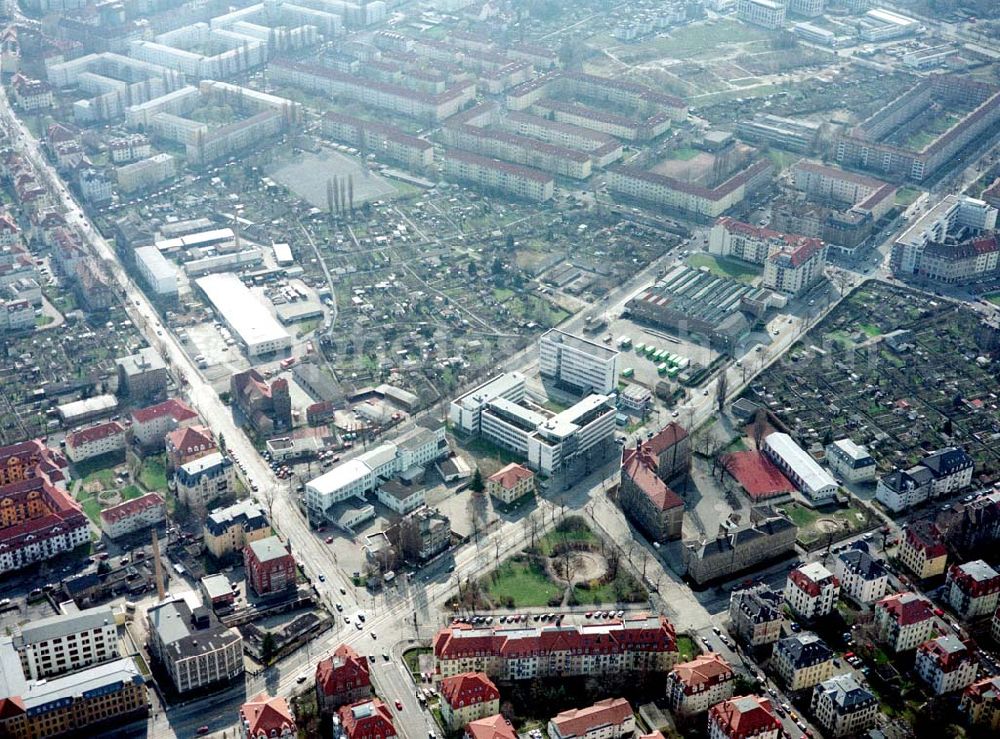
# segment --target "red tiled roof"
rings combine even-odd
[[[684,685],[686,693],[694,692],[702,686],[712,686],[730,679],[734,676],[733,669],[725,659],[719,654],[710,652],[700,655],[691,661],[675,665],[671,675]]]
[[[534,477],[534,473],[522,466],[516,463],[511,463],[502,468],[488,478],[489,481],[497,482],[505,489],[512,489],[516,484],[522,480]]]
[[[171,398],[160,403],[133,411],[132,418],[135,423],[146,423],[158,418],[169,415],[177,422],[193,419],[197,417],[197,413],[183,401],[175,398]]]
[[[247,734],[251,739],[268,738],[276,736],[282,736],[286,730],[290,732],[292,736],[296,736],[296,724],[285,697],[270,697],[265,693],[261,693],[241,706],[240,713],[241,721],[246,729]]]
[[[467,624],[457,624],[441,629],[434,637],[434,654],[439,659],[455,659],[479,653],[492,654],[510,658],[523,654],[546,653],[576,649],[586,649],[608,653],[618,653],[630,651],[662,652],[675,650],[675,633],[672,624],[664,617],[639,616],[622,620],[577,626],[549,626],[527,629],[506,629],[493,626],[475,628]]]
[[[499,692],[494,684],[484,672],[469,672],[446,678],[441,682],[440,692],[445,701],[454,709],[460,707],[489,702],[500,699]]]
[[[66,444],[70,447],[77,447],[84,444],[107,438],[119,434],[124,434],[125,429],[118,421],[111,421],[87,428],[72,432],[66,436]]]
[[[385,739],[397,735],[390,711],[378,698],[360,701],[343,706],[339,709],[339,713],[344,731],[348,739]]]
[[[822,590],[821,583],[814,580],[809,577],[803,572],[801,568],[796,568],[790,572],[788,578],[801,590],[805,592],[811,597],[815,597],[819,596]],[[834,585],[838,584],[837,578],[831,575],[830,579]]]
[[[731,739],[741,739],[771,730],[781,730],[781,724],[773,713],[770,700],[752,695],[729,699],[710,708],[709,722],[719,726],[723,734]]]
[[[592,730],[606,725],[621,725],[634,715],[633,709],[627,700],[623,698],[609,698],[582,709],[571,709],[558,714],[550,720],[562,737],[583,737]]]
[[[934,617],[933,610],[929,602],[911,592],[891,594],[876,603],[876,609],[882,609],[889,613],[898,625],[905,626],[923,622]]]
[[[658,456],[688,436],[688,432],[680,425],[674,422],[671,422],[651,438],[642,443],[642,447],[648,449],[654,454]]]
[[[19,548],[24,545],[26,538],[31,536],[37,539],[46,538],[56,533],[63,533],[81,526],[88,527],[89,523],[82,511],[79,504],[64,491],[52,485],[50,478],[45,472],[39,470],[34,477],[0,486],[0,500],[10,497],[24,497],[33,492],[40,492],[49,511],[43,516],[23,521],[17,524],[0,529],[0,552]]]
[[[952,672],[966,662],[972,659],[972,654],[964,643],[957,649],[950,650],[945,647],[946,641],[957,641],[956,637],[943,636],[923,642],[918,648],[918,654],[922,653],[929,655],[940,670],[947,673]]]
[[[203,424],[175,429],[166,434],[166,444],[168,448],[174,449],[183,454],[187,454],[198,451],[209,451],[217,448],[210,429]]]
[[[150,508],[164,505],[164,500],[160,495],[154,492],[150,492],[140,497],[128,500],[117,505],[101,510],[101,516],[102,520],[112,523],[124,518],[137,514]]]
[[[353,689],[370,685],[370,681],[368,663],[352,648],[346,644],[341,644],[334,652],[332,656],[318,662],[315,677],[317,685],[325,695],[333,695],[344,690]]]
[[[684,506],[684,502],[656,473],[658,465],[657,459],[649,449],[641,445],[636,449],[629,449],[624,452],[622,464],[622,473],[628,476],[643,492],[658,509],[662,511]]]
[[[466,727],[466,736],[470,739],[517,739],[517,735],[506,718],[500,714],[495,715],[472,721]]]
[[[760,451],[749,450],[729,453],[722,459],[728,473],[738,481],[753,501],[762,500],[795,491],[794,486],[774,463]]]
[[[6,720],[25,713],[25,706],[23,700],[20,696],[14,696],[0,699],[0,720]]]

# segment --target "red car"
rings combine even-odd
[[[325,540],[325,543],[328,544],[332,544],[333,542],[333,537],[331,536],[327,536]]]
[[[207,725],[203,725],[196,730],[196,734],[199,735],[204,735],[208,733],[209,733],[210,729]]]
[[[396,701],[395,699],[395,705],[397,709],[397,710],[402,711],[403,709],[403,705],[401,701],[397,699]]]

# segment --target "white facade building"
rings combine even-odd
[[[808,498],[814,504],[820,504],[830,501],[835,497],[838,487],[833,477],[825,470],[787,434],[778,432],[768,434],[764,441],[764,450],[771,459]]]
[[[25,676],[33,680],[37,680],[58,675],[119,657],[117,627],[113,611],[110,607],[102,606],[64,615],[57,615],[29,622],[16,629],[13,635],[13,644],[20,656]]]
[[[888,572],[882,564],[862,549],[850,549],[838,555],[835,561],[835,574],[841,584],[842,591],[860,604],[870,604],[886,595],[888,584]]]
[[[814,619],[831,613],[839,597],[840,585],[836,577],[819,562],[813,562],[791,571],[786,581],[784,597],[792,611],[803,619]]]
[[[870,691],[860,685],[851,673],[834,676],[819,684],[814,688],[811,704],[813,714],[818,724],[822,727],[825,736],[833,737],[854,736],[860,735],[875,722],[879,712],[879,701]]]
[[[842,479],[852,483],[869,482],[875,480],[876,467],[875,460],[865,447],[856,444],[850,439],[846,438],[835,441],[826,447],[826,461],[831,470]]]
[[[164,257],[160,251],[154,246],[145,246],[135,249],[135,259],[138,270],[147,284],[158,297],[176,297],[178,291],[177,274],[177,269],[175,265]]]
[[[584,393],[589,392],[609,394],[617,389],[619,374],[619,351],[556,329],[551,329],[539,338],[539,371],[542,376],[554,379]]]
[[[786,7],[784,3],[767,0],[737,0],[737,16],[743,21],[770,29],[777,29],[784,25],[786,16]]]
[[[244,347],[250,358],[284,351],[291,347],[291,336],[264,305],[236,274],[228,273],[208,274],[196,280],[196,284],[205,295],[217,313]]]

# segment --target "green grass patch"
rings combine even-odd
[[[707,268],[711,273],[720,277],[724,277],[747,283],[751,283],[761,275],[761,271],[753,265],[746,264],[734,259],[719,257],[706,253],[697,253],[688,257],[686,261],[688,266],[696,269]]]
[[[121,463],[120,454],[116,453],[112,455],[103,455],[86,460],[79,463],[74,463],[77,478],[81,479],[84,487],[96,482],[100,484],[103,489],[111,489],[115,483],[115,467]]]
[[[576,516],[572,516],[560,521],[556,526],[554,530],[549,532],[539,539],[537,545],[539,552],[546,556],[551,556],[556,546],[561,543],[568,542],[583,542],[594,545],[599,545],[600,541],[596,534],[590,529],[582,519]]]
[[[296,329],[297,336],[300,338],[312,333],[321,325],[321,318],[314,318],[301,321],[297,324]]]
[[[144,458],[142,464],[138,477],[138,481],[146,490],[153,491],[161,491],[166,489],[167,483],[165,456],[161,454]]]
[[[689,147],[682,147],[669,153],[666,159],[674,160],[687,161],[693,159],[700,153],[699,150]]]
[[[897,190],[895,197],[895,203],[904,208],[910,205],[921,195],[922,191],[916,188],[908,187],[904,187]]]
[[[429,647],[417,647],[404,651],[402,656],[405,663],[411,674],[416,675],[420,673],[419,664],[420,655],[430,654],[433,650]]]
[[[853,505],[849,505],[837,508],[829,507],[819,510],[809,508],[794,502],[781,506],[786,514],[799,528],[797,540],[803,546],[826,542],[831,533],[836,541],[851,534],[868,528],[868,518],[865,510]]]
[[[776,168],[780,171],[787,169],[793,164],[801,159],[801,155],[783,151],[778,149],[770,148],[767,152],[767,156]]]
[[[737,437],[726,446],[724,452],[730,452],[747,451],[749,448],[743,437]]]
[[[550,581],[541,565],[522,558],[514,558],[505,562],[490,576],[486,580],[487,591],[494,602],[506,602],[513,601],[513,607],[538,607],[547,606],[550,600],[561,597],[563,589]]]
[[[95,496],[88,496],[80,501],[82,509],[89,519],[96,525],[100,523],[100,513],[103,508]]]
[[[880,336],[882,333],[881,329],[875,324],[867,323],[869,324],[861,324],[860,326],[861,330],[865,332],[868,336],[873,337]]]
[[[495,299],[500,302],[504,302],[514,296],[514,291],[506,288],[493,288],[492,292]]]
[[[144,493],[139,487],[133,484],[130,484],[123,487],[120,492],[123,501],[125,501],[141,497]]]
[[[694,639],[690,636],[681,634],[677,636],[676,641],[679,656],[678,658],[679,662],[686,662],[691,660],[700,655],[701,651]]]
[[[986,294],[985,298],[990,302],[995,305],[1000,306],[1000,292],[995,293]]]

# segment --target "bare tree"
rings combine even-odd
[[[272,526],[274,525],[274,519],[273,514],[274,504],[277,497],[277,490],[276,486],[265,484],[260,490],[261,497],[267,509],[268,515],[268,519]]]
[[[391,528],[388,533],[390,541],[399,551],[403,558],[412,561],[418,559],[422,548],[422,541],[419,528],[419,524],[413,517],[405,517],[398,522],[397,526]]]
[[[728,374],[726,370],[723,370],[718,377],[716,388],[716,400],[717,408],[720,413],[724,410],[726,398],[728,391]]]
[[[763,440],[767,432],[768,426],[767,412],[762,408],[758,408],[755,412],[752,420],[751,433],[755,448],[759,450],[761,448]]]

